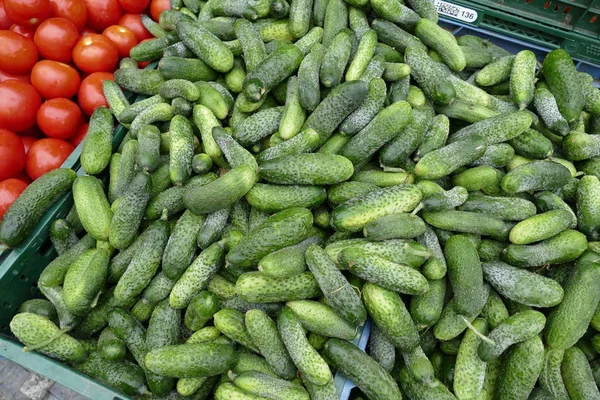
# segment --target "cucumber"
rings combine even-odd
[[[292,246],[286,247],[271,253],[261,259],[258,264],[259,271],[263,272],[267,275],[273,277],[287,277],[295,275],[306,270],[305,253],[307,248],[313,244],[318,244],[322,241],[317,237],[310,237],[299,244]]]
[[[440,105],[436,106],[437,112],[450,118],[464,121],[470,123],[475,123],[495,116],[499,114],[498,112],[486,107],[456,98],[450,105]]]
[[[431,399],[432,400],[449,400],[456,399],[443,383],[437,380],[428,385],[419,382],[412,377],[408,369],[405,366],[400,372],[400,376],[399,378],[402,389],[410,399],[421,400]]]
[[[544,123],[551,131],[563,136],[567,135],[570,131],[569,123],[566,120],[560,113],[556,100],[552,94],[547,88],[540,87],[535,90],[533,104],[538,114]]]
[[[160,218],[165,208],[169,217],[182,211],[186,208],[183,199],[184,193],[188,190],[196,189],[200,187],[216,180],[217,178],[215,173],[210,172],[206,174],[193,177],[186,185],[182,186],[169,187],[150,200],[144,214],[147,219],[154,220]],[[167,179],[170,184],[170,178],[167,173]]]
[[[411,76],[419,85],[427,97],[439,104],[450,104],[456,96],[456,92],[452,82],[449,81],[446,71],[436,62],[429,57],[425,50],[417,46],[412,46],[406,49],[405,58],[405,62],[411,67]]]
[[[498,197],[486,196],[475,192],[469,194],[468,200],[459,207],[459,210],[487,214],[506,221],[520,221],[534,216],[536,212],[535,205],[528,200],[516,197]]]
[[[454,235],[445,243],[444,252],[448,268],[449,283],[454,294],[454,308],[460,314],[469,315],[473,315],[478,308],[478,304],[472,301],[473,298],[481,298],[483,294],[483,275],[480,261],[476,246],[466,235]]]
[[[496,289],[502,296],[518,303],[534,307],[552,307],[560,303],[563,298],[564,292],[561,286],[555,280],[517,268],[508,265],[500,261],[491,261],[483,264],[483,271],[486,281]]]
[[[194,58],[189,58],[170,56],[161,58],[157,68],[158,70],[165,80],[176,79],[184,79],[191,82],[204,81],[210,81],[216,78],[217,73],[213,70],[201,60]]]
[[[290,277],[278,278],[271,277],[261,272],[249,272],[241,275],[236,284],[236,292],[242,299],[252,303],[270,303],[305,299],[314,297],[320,295],[319,285],[310,272],[304,272]]]
[[[68,309],[76,316],[83,316],[91,309],[106,280],[110,255],[107,250],[94,249],[90,249],[81,254],[71,265],[66,273],[63,285],[64,299]]]
[[[296,367],[290,357],[278,331],[275,323],[270,317],[260,310],[249,310],[245,316],[245,322],[246,328],[255,345],[259,348],[260,352],[265,358],[268,363],[279,376],[285,379],[292,379],[296,374]]]
[[[498,240],[506,240],[513,225],[498,218],[493,216],[480,213],[463,211],[449,210],[433,212],[431,211],[423,212],[422,217],[424,221],[436,228],[458,232],[489,236]]]
[[[394,292],[372,283],[366,283],[363,287],[362,293],[366,308],[378,327],[393,344],[403,352],[409,352],[415,349],[419,344],[419,338],[416,326],[412,320],[410,314],[399,295]]]
[[[472,165],[476,166],[483,165],[487,165],[496,168],[500,168],[505,166],[509,164],[513,159],[515,155],[515,151],[513,147],[506,143],[498,143],[500,144],[491,145],[487,147],[486,151],[482,157],[472,163]],[[523,136],[524,134],[519,135]]]
[[[489,166],[483,165],[485,166],[479,166],[467,169],[453,177],[452,183],[456,186],[464,187],[467,191],[477,191],[491,187],[496,183],[496,170]]]
[[[233,347],[228,344],[209,343],[198,343],[167,346],[159,349],[154,349],[148,352],[145,361],[147,368],[154,373],[164,376],[175,378],[188,378],[218,375],[231,369],[236,362],[237,356]]]
[[[376,13],[383,18],[398,25],[403,29],[410,31],[416,30],[416,26],[418,26],[418,21],[420,21],[420,16],[402,3],[384,0],[376,0],[371,2],[371,5]]]
[[[503,259],[512,265],[523,267],[533,267],[548,264],[556,264],[574,261],[584,252],[587,247],[587,241],[584,235],[578,231],[572,230],[566,230],[553,237],[532,245],[519,245],[511,244],[504,249],[503,254]]]
[[[137,138],[137,133],[144,127],[153,123],[170,121],[173,117],[173,110],[169,103],[160,102],[149,106],[140,112],[134,119],[131,124],[130,131],[132,138]],[[179,93],[173,93],[173,97],[181,97]]]
[[[218,310],[219,306],[219,301],[218,297],[209,291],[203,291],[193,298],[188,307],[185,313],[185,324],[187,328],[193,331],[198,331],[206,325],[206,324]]]
[[[477,136],[471,138],[452,143],[431,152],[427,154],[418,161],[414,171],[417,176],[423,179],[438,179],[448,175],[462,166],[469,164],[478,159],[484,154],[487,147],[484,139]]]
[[[561,367],[562,374],[569,398],[574,399],[600,399],[600,393],[594,379],[593,373],[584,353],[575,346],[564,351],[564,358]]]
[[[399,101],[382,110],[361,130],[341,149],[340,154],[348,159],[355,165],[359,165],[365,162],[378,150],[387,143],[394,139],[407,125],[411,120],[411,109],[409,104],[404,101]]]
[[[235,127],[232,136],[237,141],[243,146],[249,146],[274,133],[277,132],[284,111],[284,107],[275,107],[267,109],[261,110],[246,119]]]
[[[469,315],[463,316],[456,311],[454,305],[454,301],[452,298],[446,305],[438,321],[434,326],[434,334],[437,339],[445,341],[448,341],[453,339],[460,335],[467,327],[465,323],[465,318],[470,324],[479,315],[484,308],[488,300],[490,290],[488,285],[484,285],[483,296],[478,302],[479,307],[478,307],[476,315]]]
[[[357,80],[363,75],[370,61],[375,53],[377,42],[377,33],[371,29],[366,29],[362,36],[356,36],[361,38],[358,47],[346,72],[345,79],[346,81]],[[355,9],[351,7],[350,14],[353,14]]]
[[[160,265],[164,249],[167,243],[169,235],[169,226],[167,222],[161,219],[152,223],[148,229],[143,233],[144,241],[141,241],[126,270],[119,280],[115,290],[115,297],[122,302],[132,299],[142,292],[151,281]]]
[[[287,301],[286,306],[290,308],[298,318],[301,323],[308,331],[322,335],[326,337],[336,337],[341,339],[350,340],[354,339],[356,335],[356,328],[342,318],[329,306],[319,302],[308,300],[300,300],[298,301]]]
[[[277,326],[283,342],[291,358],[305,378],[317,385],[325,385],[332,379],[332,375],[328,365],[319,354],[311,346],[306,338],[306,334],[300,322],[293,312],[289,308],[284,307],[279,314],[277,320]]]
[[[421,18],[416,24],[414,28],[415,34],[424,44],[438,52],[450,69],[454,71],[462,71],[466,66],[466,61],[465,56],[458,44],[453,34],[445,30],[439,26],[435,22],[425,18]]]
[[[426,228],[424,222],[417,216],[409,214],[399,213],[387,215],[379,218],[367,224],[363,230],[364,237],[373,241],[392,239],[405,239],[414,238],[420,236],[424,233]]]
[[[555,49],[548,54],[544,60],[543,65],[544,76],[551,92],[554,96],[560,112],[570,125],[572,125],[579,120],[585,101],[580,78],[571,58],[567,51],[560,49]]]
[[[282,142],[261,152],[257,155],[256,160],[261,163],[281,157],[296,155],[303,153],[310,152],[317,148],[321,142],[319,134],[314,129],[309,128],[302,131],[291,139]]]
[[[509,142],[516,154],[524,157],[536,159],[543,159],[548,157],[553,151],[553,146],[552,142],[536,130],[528,129],[518,136],[510,140]]]
[[[183,19],[177,23],[177,33],[185,45],[201,60],[214,70],[220,72],[227,72],[233,68],[233,54],[225,44],[218,38],[201,25],[194,22]]]
[[[27,187],[8,209],[4,215],[0,227],[0,242],[10,247],[16,247],[27,237],[47,210],[67,192],[71,189],[73,183],[77,176],[71,169],[59,168],[43,175]]]
[[[192,160],[192,169],[196,174],[201,175],[209,172],[212,168],[213,164],[212,159],[208,155],[204,153],[195,154]]]
[[[431,256],[427,260],[424,265],[422,270],[425,277],[431,280],[435,280],[440,279],[446,275],[447,267],[443,252],[436,233],[427,225],[424,234],[418,238],[419,243],[424,246],[431,252]]]
[[[239,388],[250,394],[263,397],[277,399],[304,400],[309,400],[309,394],[303,387],[294,382],[290,382],[279,378],[276,378],[264,373],[256,371],[247,371],[233,377],[233,383]]]
[[[335,87],[341,82],[352,52],[352,41],[353,33],[348,29],[343,29],[335,36],[322,62],[320,70],[320,79],[323,86],[328,87]]]
[[[104,80],[102,84],[103,93],[108,103],[108,107],[112,114],[116,117],[123,111],[123,109],[130,105],[122,90],[114,81],[110,80]]]
[[[600,269],[596,263],[581,262],[573,271],[564,287],[565,292],[562,302],[549,314],[545,334],[545,341],[552,349],[564,350],[574,345],[585,333],[591,321],[600,299],[600,292],[598,288]]]
[[[515,56],[510,55],[497,58],[493,61],[481,69],[477,74],[475,78],[476,83],[480,86],[488,87],[496,85],[506,81],[510,78]]]
[[[161,142],[160,131],[154,125],[148,125],[140,130],[138,133],[138,144],[137,163],[143,170],[151,172],[155,170],[159,166],[160,160],[160,146]]]
[[[529,50],[521,50],[514,58],[510,78],[510,94],[514,102],[519,108],[521,110],[525,109],[531,102],[534,96],[536,75],[535,71],[537,62],[535,54]]]
[[[87,232],[96,240],[108,240],[111,223],[113,215],[105,193],[103,185],[101,181],[91,176],[79,176],[73,183],[73,195],[75,206],[81,222]]]
[[[442,114],[439,114],[434,117],[417,150],[416,155],[418,159],[422,158],[425,154],[443,147],[446,143],[449,133],[450,123],[448,117]]]
[[[207,215],[198,234],[197,241],[197,245],[203,250],[221,238],[225,229],[230,212],[230,208],[223,208]]]
[[[502,368],[503,373],[499,375],[498,382],[495,389],[496,396],[506,394],[510,394],[510,398],[518,399],[523,398],[528,398],[535,385],[542,368],[543,361],[544,347],[541,340],[537,335],[530,339],[514,346],[510,351],[504,360]]]
[[[395,347],[377,326],[372,326],[371,334],[370,334],[367,352],[386,372],[390,373],[394,367],[395,361]]]
[[[115,72],[114,80],[117,84],[124,89],[134,93],[151,96],[157,95],[159,88],[165,81],[161,73],[155,70],[147,69],[120,69]],[[136,107],[133,104],[132,107]]]
[[[489,64],[489,63],[493,61],[493,56],[487,49],[483,49],[477,48],[470,46],[459,46],[463,53],[466,61],[465,68],[468,69],[482,68]]]
[[[298,93],[299,101],[303,108],[309,111],[314,110],[320,102],[320,86],[319,73],[321,64],[325,55],[325,47],[320,44],[315,44],[310,51],[304,58],[301,63],[298,70]]]
[[[249,73],[253,71],[263,60],[266,56],[265,46],[256,27],[251,23],[244,19],[238,19],[235,23],[235,35],[239,40],[241,45],[246,66],[246,71]]]
[[[410,267],[395,263],[378,256],[365,252],[360,248],[349,247],[341,251],[338,256],[341,265],[354,274],[369,282],[376,283],[387,289],[403,293],[414,295],[420,295],[427,291],[428,287],[427,280],[417,271]]]
[[[64,292],[62,287],[46,287],[43,285],[39,285],[40,292],[52,303],[56,310],[57,315],[60,328],[65,330],[65,331],[73,329],[73,327],[79,323],[81,319],[74,315],[67,306],[65,300]],[[104,326],[102,325],[99,329],[100,329]]]
[[[548,348],[545,351],[543,364],[539,379],[540,386],[549,392],[554,398],[561,399],[568,399],[569,397],[561,373],[561,366],[565,351]]]
[[[196,241],[204,220],[204,216],[197,216],[187,209],[178,220],[165,248],[162,260],[162,269],[165,275],[171,279],[178,279],[190,264],[196,249]]]
[[[142,298],[135,304],[131,311],[132,316],[141,322],[147,321],[151,316],[153,310],[158,303],[168,297],[171,290],[175,283],[176,282],[166,277],[162,271],[155,276],[144,290],[142,294]]]
[[[287,86],[286,99],[285,107],[279,125],[279,134],[285,141],[299,134],[306,118],[306,113],[300,102],[299,91],[298,78],[293,76],[289,78]]]
[[[337,155],[317,153],[311,154],[301,154],[282,157],[264,162],[260,166],[260,173],[263,178],[272,183],[283,184],[293,184],[316,185],[336,184],[347,180],[352,176],[354,169],[351,163],[347,158]]]
[[[382,108],[386,97],[386,86],[384,81],[380,78],[375,78],[370,80],[368,90],[368,96],[360,106],[343,121],[339,128],[340,132],[341,133],[346,136],[352,136],[358,133],[372,121]]]
[[[27,312],[37,314],[45,317],[54,322],[58,321],[58,317],[56,309],[53,304],[49,300],[41,299],[30,299],[21,304],[18,311],[21,313]]]
[[[600,209],[595,201],[597,194],[600,189],[600,182],[596,176],[590,175],[581,178],[577,187],[576,205],[577,215],[578,229],[592,239],[596,239],[600,237],[600,227],[597,223],[598,217],[600,214]]]
[[[128,188],[119,204],[118,210],[114,213],[110,227],[109,236],[109,241],[114,248],[123,249],[127,247],[134,241],[148,201],[151,188],[151,182],[147,173],[140,172],[133,180]]]
[[[87,356],[86,350],[79,341],[60,330],[55,324],[45,317],[37,314],[25,312],[15,315],[12,319],[9,326],[12,333],[20,342],[41,353],[64,362],[68,362],[77,363],[85,360]]]
[[[506,349],[514,344],[523,342],[537,336],[544,328],[546,320],[543,314],[537,311],[529,310],[527,311],[517,312],[509,317],[497,327],[492,330],[487,337],[492,341],[482,342],[478,350],[479,357],[485,362],[489,361],[500,356]]]
[[[556,162],[543,160],[541,161],[535,161],[518,167],[509,171],[502,180],[501,184],[502,190],[509,194],[513,194],[533,190],[552,190],[557,189],[567,184],[571,177],[571,174],[567,168]]]
[[[477,350],[481,343],[481,339],[475,332],[485,335],[487,334],[487,323],[484,319],[478,318],[473,323],[474,330],[468,330],[462,339],[460,345],[456,360],[454,379],[453,384],[454,392],[458,398],[476,398],[481,394],[484,384],[486,369],[486,362],[481,360],[477,354]]]
[[[346,2],[342,0],[328,0],[327,3],[323,21],[323,37],[322,42],[324,46],[329,47],[331,44],[335,36],[343,29],[347,27],[348,23],[348,7]]]
[[[136,174],[136,160],[139,147],[139,144],[137,140],[129,140],[123,147],[117,172],[117,175],[110,178],[115,178],[112,192],[109,185],[109,203],[113,204],[117,198],[122,197]]]
[[[341,204],[350,199],[361,196],[379,189],[379,187],[374,184],[356,181],[349,181],[347,182],[343,182],[328,189],[328,199],[329,203],[335,206]]]
[[[317,186],[300,186],[296,185],[290,186],[285,186],[262,184],[255,184],[246,196],[248,203],[259,210],[272,213],[281,211],[288,208],[297,207],[303,207],[311,209],[324,202],[327,196],[324,188]]]
[[[334,209],[331,214],[331,225],[337,230],[355,232],[363,229],[365,225],[379,217],[392,213],[412,211],[422,199],[422,195],[420,190],[416,186],[408,184],[404,184],[381,189],[356,198],[350,199]]]
[[[410,305],[410,312],[414,321],[419,324],[419,328],[432,326],[438,321],[443,309],[446,291],[446,281],[442,276],[442,278],[428,282],[428,290],[423,294],[412,297]]]
[[[387,187],[405,184],[410,184],[414,183],[414,177],[411,173],[403,172],[387,172],[383,170],[372,169],[374,170],[365,169],[357,172],[353,175],[352,180],[373,184],[379,187]]]
[[[223,308],[214,315],[214,322],[215,326],[219,331],[232,340],[253,351],[258,352],[258,348],[254,344],[244,325],[244,315],[240,312],[233,309]]]
[[[532,123],[531,114],[526,111],[516,111],[502,114],[477,122],[458,131],[449,137],[450,143],[471,138],[472,140],[476,136],[483,137],[487,145],[501,143],[517,137],[527,130]]]
[[[181,309],[187,307],[192,300],[201,290],[205,289],[210,280],[222,265],[224,257],[224,245],[218,242],[211,245],[200,254],[185,271],[175,284],[170,294],[170,302],[171,306],[177,309]]]
[[[134,120],[137,115],[149,107],[159,103],[164,103],[167,101],[158,94],[156,95],[132,104],[124,109],[119,115],[118,118],[119,122],[124,123],[130,123]],[[121,148],[124,144],[122,142],[119,151],[122,151]]]
[[[145,382],[145,378],[143,370],[138,366],[128,361],[122,361],[108,360],[104,358],[97,351],[90,354],[89,358],[82,363],[77,365],[76,369],[110,387],[114,388],[123,393],[129,396],[140,396],[148,392]]]
[[[226,382],[218,385],[214,393],[215,400],[260,400],[265,398],[263,397],[258,397],[245,392],[234,385],[233,383]]]

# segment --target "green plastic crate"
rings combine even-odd
[[[450,17],[468,24],[486,29],[552,49],[557,48],[565,48],[574,58],[594,64],[600,65],[600,0],[470,0],[434,0],[438,8],[444,16]]]

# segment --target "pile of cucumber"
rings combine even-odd
[[[143,21],[156,38],[136,46],[103,88],[110,107],[95,110],[81,154],[82,177],[67,169],[52,171],[30,185],[8,211],[0,227],[0,242],[12,247],[21,243],[47,208],[71,188],[75,205],[67,217],[54,222],[49,233],[59,256],[42,271],[38,285],[45,298],[26,301],[9,326],[26,348],[48,355],[132,397],[233,400],[338,400],[333,376],[337,371],[358,385],[355,397],[375,400],[502,399],[600,399],[600,241],[600,111],[600,93],[589,74],[577,72],[566,50],[553,50],[540,65],[528,49],[514,55],[482,39],[468,35],[457,38],[437,25],[437,11],[430,0],[247,0],[177,1],[161,15],[160,22]],[[374,324],[366,353],[352,343],[369,317]],[[113,153],[114,118],[130,131]],[[130,105],[120,88],[147,97]],[[158,69],[137,69],[141,61],[158,61]]]

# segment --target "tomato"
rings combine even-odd
[[[152,0],[151,3],[150,8],[150,12],[153,19],[157,22],[159,21],[160,14],[165,10],[169,9],[171,8],[170,4],[170,0]]]
[[[52,16],[67,19],[74,23],[78,30],[82,30],[84,28],[87,21],[87,10],[83,0],[50,0],[52,11]]]
[[[15,24],[14,24],[8,29],[11,31],[17,33],[26,38],[33,40],[35,32],[35,29],[31,27],[27,26],[23,26]]]
[[[99,31],[102,31],[108,27],[117,24],[122,14],[122,10],[118,0],[83,0],[88,10],[88,26]]]
[[[88,123],[84,123],[78,126],[76,133],[69,141],[73,146],[77,147],[83,140],[87,134],[89,126],[89,124]]]
[[[18,133],[19,136],[28,136],[33,137],[38,139],[44,137],[44,135],[37,125],[34,125],[29,128],[19,132]]]
[[[30,40],[17,33],[8,30],[4,30],[0,32],[0,42],[3,46],[0,46],[0,69],[6,72],[16,74],[24,74],[29,72],[38,59],[38,52],[34,43]]]
[[[5,9],[4,4],[4,0],[0,0],[0,30],[10,29],[9,28],[13,23],[8,16]]]
[[[99,34],[99,32],[90,28],[87,26],[80,30],[80,33],[81,37],[92,34]]]
[[[25,168],[29,177],[34,180],[38,178],[42,175],[50,171],[60,167],[72,152],[75,148],[70,144],[62,140],[51,138],[46,138],[37,141],[32,145],[26,157],[26,163]]]
[[[32,84],[38,91],[43,98],[47,99],[58,98],[58,97],[67,98],[73,97],[77,93],[80,83],[80,77],[77,71],[69,65],[60,62],[47,60],[42,60],[35,65],[31,73],[31,78]]]
[[[134,32],[127,28],[122,26],[117,25],[113,25],[104,30],[103,35],[113,42],[117,49],[120,58],[129,57],[130,50],[136,45],[138,44],[138,39]]]
[[[0,70],[0,83],[10,80],[17,80],[22,81],[28,83],[30,83],[30,78],[29,74],[11,74]]]
[[[25,154],[27,154],[30,148],[33,144],[35,142],[38,140],[36,137],[28,136],[19,136],[22,143],[23,143]]]
[[[119,2],[124,11],[130,13],[143,13],[147,8],[150,3],[150,0],[119,0]]]
[[[13,177],[22,171],[25,164],[25,153],[24,146],[19,137],[14,133],[5,129],[0,129],[0,181]]]
[[[16,199],[25,189],[28,185],[28,184],[18,179],[8,179],[0,182],[0,221],[2,220],[3,216],[6,212],[10,206]]]
[[[64,18],[50,18],[42,23],[37,29],[35,33],[34,41],[40,53],[45,59],[69,63],[72,57],[72,50],[79,38],[79,33],[77,28],[74,23]]]
[[[103,36],[98,34],[91,34],[83,37],[79,40],[73,49],[73,60],[76,66],[81,70],[88,73],[99,72],[108,72],[114,70],[118,62],[119,57],[117,48],[110,40]]]
[[[51,16],[52,10],[49,0],[4,0],[4,4],[8,17],[15,23],[19,25],[34,27],[38,26],[42,22]]]
[[[128,14],[123,15],[120,19],[118,25],[125,27],[133,31],[140,42],[144,40],[153,38],[153,35],[146,29],[142,23],[140,14]]]
[[[105,80],[114,80],[114,77],[112,73],[104,72],[99,72],[91,74],[82,81],[78,94],[78,102],[84,113],[90,116],[97,107],[104,106],[108,106],[102,90],[102,82]]]
[[[27,83],[15,80],[0,83],[0,127],[15,132],[20,132],[29,128],[35,124],[36,115],[37,111],[41,105],[41,99],[34,87]]]
[[[42,104],[37,113],[37,123],[40,129],[49,137],[59,139],[67,140],[75,135],[82,115],[81,111],[77,104],[68,99],[62,98],[57,98],[49,100]]]
[[[21,181],[29,185],[32,181],[29,177],[25,172],[21,172],[13,178],[10,179],[16,179]]]

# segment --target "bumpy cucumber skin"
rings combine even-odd
[[[451,400],[456,398],[441,381],[436,379],[433,383],[427,385],[419,382],[411,376],[408,368],[404,367],[400,372],[400,376],[399,378],[402,389],[410,399],[421,400]]]
[[[112,152],[112,141],[113,119],[109,110],[103,106],[95,110],[90,121],[90,125],[87,136],[85,137],[81,153],[82,168],[89,174],[97,174],[101,172],[108,166]]]
[[[563,136],[567,135],[570,131],[569,123],[567,121],[561,114],[555,99],[551,92],[547,88],[540,87],[535,90],[534,95],[533,104],[539,116],[544,123],[550,130]]]
[[[466,67],[466,62],[464,54],[458,45],[453,35],[437,25],[434,21],[422,18],[417,23],[415,27],[415,35],[426,45],[436,50],[441,56],[446,64],[454,71],[461,71]]]
[[[63,285],[64,291],[64,300],[69,310],[75,315],[82,316],[86,314],[91,308],[106,279],[110,255],[108,250],[98,249],[86,250],[69,268],[66,274]]]
[[[356,198],[350,199],[334,209],[331,215],[331,223],[334,228],[339,231],[345,231],[356,232],[363,228],[367,224],[377,218],[391,213],[400,212],[409,212],[413,210],[422,199],[422,193],[416,186],[409,184],[404,184],[381,189]]]
[[[249,146],[274,133],[278,130],[281,118],[285,108],[281,106],[260,110],[250,116],[241,123],[235,127],[232,136],[243,146]]]
[[[483,120],[475,123],[464,128],[451,135],[449,138],[450,143],[457,141],[462,140],[476,136],[482,137],[488,145],[501,143],[519,136],[528,129],[532,122],[532,118],[530,113],[526,111],[515,111],[501,114]]]
[[[223,308],[214,315],[214,324],[217,329],[231,340],[255,352],[259,351],[253,342],[244,324],[244,315],[242,312],[228,308]]]
[[[513,347],[510,352],[504,360],[503,369],[495,390],[496,395],[500,395],[503,399],[514,400],[527,398],[533,389],[542,368],[544,348],[542,341],[538,336],[534,337]]]
[[[177,31],[178,35],[189,49],[201,60],[216,71],[221,72],[226,72],[233,68],[234,58],[230,49],[219,39],[203,27],[193,21],[181,20],[177,23]]]
[[[326,251],[316,245],[311,245],[306,252],[306,262],[329,304],[333,308],[345,319],[356,326],[364,322],[367,316],[366,310],[354,288],[350,286],[347,280],[341,273],[329,256]]]
[[[565,386],[567,390],[569,397],[574,400],[579,399],[600,399],[600,393],[596,385],[592,371],[584,353],[577,347],[575,346],[566,350],[561,368]]]
[[[356,52],[349,66],[345,76],[346,81],[356,80],[360,78],[366,69],[368,64],[375,52],[377,41],[377,36],[376,32],[370,29],[367,29],[360,38],[360,41]],[[351,13],[354,11],[351,8]]]
[[[410,312],[413,319],[422,327],[428,327],[433,325],[438,321],[443,309],[446,292],[446,279],[442,278],[441,279],[429,281],[429,287],[427,291],[421,295],[417,295],[411,298],[410,307]]]
[[[342,81],[344,71],[350,59],[351,53],[352,51],[351,32],[346,29],[344,29],[336,35],[326,53],[321,65],[320,74],[321,83],[326,87],[335,87]]]
[[[273,252],[264,257],[259,261],[258,266],[259,271],[264,272],[268,275],[274,277],[286,277],[295,275],[306,270],[306,264],[305,257],[306,249],[313,244],[321,244],[321,238],[316,237],[310,237],[298,244],[293,246],[289,246]]]
[[[260,175],[265,179],[270,182],[278,184],[322,185],[339,183],[348,180],[354,172],[354,168],[349,160],[343,156],[337,155],[318,153],[297,154],[263,162],[260,166]]]
[[[318,296],[320,293],[319,285],[310,272],[304,272],[291,277],[281,278],[276,278],[270,277],[261,272],[249,272],[241,275],[236,284],[236,292],[244,300],[254,303],[275,303],[284,301],[299,300]]]
[[[276,397],[280,397],[292,400],[310,400],[308,392],[301,386],[294,382],[290,382],[258,371],[246,371],[234,377],[233,381],[236,386],[247,392],[259,396]]]
[[[459,399],[477,398],[483,388],[486,369],[486,363],[479,358],[477,352],[481,339],[473,331],[468,330],[465,334],[461,342],[456,361],[453,387],[456,395]],[[474,321],[473,325],[478,332],[484,335],[487,335],[487,322],[483,319],[479,318]]]
[[[448,104],[452,103],[456,96],[456,90],[448,78],[445,70],[437,63],[430,58],[425,50],[416,46],[412,46],[406,49],[405,57],[406,63],[411,67],[411,75],[423,90],[427,97],[432,99],[435,103],[442,104]],[[375,21],[373,26],[376,28]]]
[[[510,92],[514,102],[521,110],[527,107],[532,100],[533,100],[535,87],[535,70],[537,61],[534,53],[529,50],[524,50],[516,54],[513,63],[510,79]]]
[[[165,249],[162,259],[162,269],[166,276],[171,279],[178,279],[191,262],[196,248],[196,239],[201,228],[204,218],[203,216],[197,216],[187,209],[179,219],[170,237]]]
[[[466,328],[466,324],[464,322],[464,317],[470,322],[474,321],[486,304],[488,300],[490,291],[489,286],[485,285],[482,298],[478,302],[479,306],[476,315],[471,315],[465,316],[458,314],[454,307],[454,300],[450,300],[446,305],[439,320],[434,326],[434,334],[437,339],[445,341],[448,341],[453,339],[460,335]]]
[[[365,394],[371,398],[392,399],[398,399],[403,398],[397,384],[389,374],[374,360],[354,345],[345,341],[338,339],[329,339],[326,343],[324,349],[324,354],[333,364],[337,369],[354,382]]]
[[[144,373],[140,367],[128,361],[113,361],[104,359],[97,353],[91,353],[90,356],[84,363],[78,364],[76,368],[80,371],[103,383],[108,386],[117,388],[120,391],[130,396],[136,396],[144,394],[147,390]]]
[[[497,58],[478,72],[475,79],[478,85],[483,86],[493,86],[503,82],[509,79],[514,59],[514,55]]]
[[[565,286],[565,292],[563,300],[549,315],[545,335],[545,341],[552,349],[564,350],[574,345],[585,333],[593,316],[600,298],[600,265],[593,263],[582,263],[577,265]]]
[[[500,261],[491,261],[483,264],[483,270],[486,281],[496,289],[499,293],[508,298],[519,303],[534,307],[552,307],[558,304],[562,301],[564,293],[563,289],[556,281],[528,271],[510,266]]]
[[[81,222],[87,232],[97,240],[108,240],[110,226],[113,214],[107,200],[102,183],[96,178],[89,176],[80,176],[73,182],[73,195],[76,209]]]
[[[567,51],[561,49],[557,49],[550,52],[546,57],[543,64],[544,76],[549,87],[556,100],[559,109],[561,113],[570,124],[574,124],[579,118],[585,102],[581,82],[572,60]]]
[[[326,200],[326,193],[324,188],[317,186],[301,186],[297,185],[289,186],[283,186],[263,184],[256,183],[245,197],[250,205],[262,211],[269,212],[278,212],[291,207],[303,207],[312,209]]]
[[[298,80],[299,100],[302,107],[309,111],[314,110],[320,102],[320,90],[319,71],[321,63],[325,55],[325,47],[320,44],[316,44],[311,50],[309,54],[305,56],[299,67],[298,74]]]
[[[545,351],[543,364],[539,379],[540,386],[546,390],[557,399],[569,399],[569,395],[565,386],[561,372],[561,366],[564,356],[564,351],[547,348]]]
[[[467,165],[480,158],[485,153],[487,146],[486,141],[477,136],[466,140],[452,143],[431,152],[420,159],[415,167],[414,172],[420,179],[438,179],[448,175],[462,166]]]
[[[576,206],[579,230],[586,234],[590,238],[596,240],[600,238],[600,225],[596,222],[600,216],[600,203],[596,202],[600,193],[600,180],[595,176],[589,175],[581,178],[577,187],[577,208]]]
[[[48,342],[49,339],[56,337],[56,339],[35,350],[62,361],[76,363],[85,360],[87,353],[81,343],[72,337],[65,333],[60,336],[60,329],[52,322],[46,318],[40,315],[26,312],[15,315],[10,322],[10,328],[12,333],[23,343],[27,346],[35,346],[40,343]]]
[[[539,214],[519,222],[512,229],[509,236],[510,243],[519,244],[528,244],[547,239],[569,228],[572,223],[572,214],[565,210],[558,209]]]
[[[468,200],[459,207],[459,210],[473,212],[488,214],[500,219],[507,221],[521,221],[536,215],[536,209],[534,204],[528,200],[516,197],[497,197],[487,196],[475,192],[469,194]]]
[[[425,222],[437,228],[449,230],[457,232],[477,234],[489,236],[498,240],[506,240],[513,224],[502,220],[493,216],[481,213],[463,211],[449,210],[433,212],[430,211],[424,212],[422,216]]]
[[[375,78],[370,80],[368,90],[368,95],[364,102],[351,114],[346,118],[340,126],[339,131],[346,136],[352,136],[359,132],[368,125],[381,109],[385,101],[386,95],[386,85],[382,78]]]
[[[565,185],[571,179],[571,172],[565,167],[555,161],[536,161],[522,165],[512,170],[502,179],[501,186],[506,193],[511,194],[534,190],[550,190],[557,189]]]
[[[123,249],[127,247],[134,241],[139,226],[143,217],[145,208],[148,202],[151,188],[151,182],[148,174],[140,172],[133,180],[120,202],[116,212],[113,216],[109,234],[109,240],[112,246],[117,249]]]
[[[35,183],[29,185],[13,203],[3,216],[2,224],[0,224],[0,242],[12,247],[18,246],[26,237],[38,222],[44,213],[65,193],[70,190],[77,176],[74,171],[64,168],[60,168],[45,174],[36,180]]]

